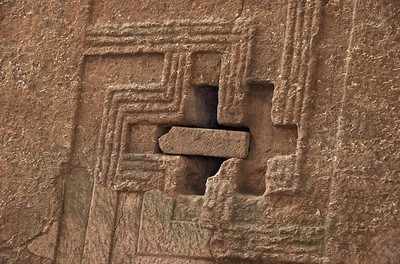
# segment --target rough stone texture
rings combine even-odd
[[[118,0],[0,0],[0,264],[132,263],[150,264],[274,263],[373,264],[400,263],[400,140],[400,0],[147,0],[124,1]],[[157,140],[174,125],[196,129],[247,130],[251,136],[248,157],[227,159],[162,153]]]
[[[159,144],[161,151],[168,154],[189,155],[195,155],[228,158],[240,158],[244,159],[247,157],[248,153],[250,137],[249,133],[245,132],[196,128],[178,127],[172,127],[168,133],[159,138]]]

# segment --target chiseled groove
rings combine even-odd
[[[282,56],[282,60],[280,82],[274,98],[274,122],[279,125],[297,125],[300,121],[300,117],[304,109],[304,104],[307,100],[305,90],[309,89],[314,65],[313,58],[315,39],[319,29],[320,11],[320,0],[304,1],[306,0],[298,1],[293,0],[288,3],[287,20],[284,45],[284,50]]]
[[[225,90],[229,83],[229,72],[231,61],[230,57],[230,53],[225,52],[222,56],[221,63],[222,63],[220,76],[219,83],[219,89],[218,93],[219,101],[220,101],[219,106],[221,105],[225,105],[226,103],[226,95]]]
[[[172,54],[171,63],[171,67],[169,75],[169,81],[167,91],[167,96],[165,97],[170,98],[174,93],[176,80],[177,78],[177,74],[179,62],[179,54],[175,53]]]
[[[190,87],[192,76],[191,78],[192,66],[193,68],[192,61],[192,54],[189,52],[186,53],[184,53],[184,57],[183,74],[178,92],[178,95],[173,105],[177,107],[178,108],[174,111],[183,112],[184,110],[184,106],[182,102],[184,92],[192,87]]]
[[[101,131],[101,137],[100,142],[103,142],[103,144],[100,143],[99,147],[101,155],[102,163],[95,167],[102,167],[102,170],[99,172],[101,177],[100,182],[106,182],[114,178],[115,174],[115,168],[118,162],[120,153],[120,147],[118,143],[122,136],[122,132],[124,113],[126,111],[120,111],[124,106],[119,104],[119,102],[114,95],[115,91],[111,91],[107,96],[105,109],[109,108],[109,110],[104,112],[108,113],[105,115],[103,120],[106,124],[106,129],[107,133],[105,135]],[[182,68],[182,60],[186,56],[181,54],[176,62],[178,69],[175,71],[171,71],[172,77],[177,77],[175,80],[175,87],[182,88],[178,86],[182,84]],[[111,106],[109,107],[107,103],[110,101]],[[178,89],[178,92],[181,92],[181,89]],[[114,152],[117,156],[113,155]],[[172,110],[169,107],[168,110]]]
[[[104,169],[106,165],[103,165],[107,162],[104,158],[103,154],[105,150],[105,145],[106,135],[108,120],[108,113],[110,109],[110,106],[112,97],[112,93],[107,93],[105,96],[106,98],[104,102],[103,116],[99,136],[96,155],[97,155],[97,160],[96,164],[95,173],[96,180],[101,181],[104,177],[103,175],[99,175],[99,174],[103,174]]]
[[[175,89],[173,89],[174,93],[173,98],[176,99],[175,93],[178,95],[176,96],[180,96],[182,88],[183,76],[184,67],[184,63],[186,55],[181,53],[182,54],[179,54],[178,62],[178,66],[177,73],[175,81]],[[180,101],[179,97],[178,99],[178,103]],[[176,110],[175,108],[174,110]],[[175,107],[175,104],[174,105]]]
[[[115,121],[114,130],[110,131],[111,132],[109,133],[114,135],[111,142],[112,146],[112,150],[110,153],[110,162],[109,171],[107,177],[110,177],[110,180],[114,179],[116,168],[117,163],[119,159],[120,151],[120,145],[119,143],[122,137],[123,120],[124,116],[123,112],[121,112],[118,106],[116,119]]]
[[[164,87],[168,84],[170,76],[169,77],[170,68],[171,70],[172,57],[173,53],[171,52],[166,52],[164,56],[163,68],[162,73],[161,80],[160,82],[162,87]]]
[[[288,79],[286,102],[285,103],[283,122],[286,124],[293,124],[293,117],[292,115],[294,110],[293,105],[295,100],[296,92],[296,87],[302,89],[302,85],[299,82],[299,75],[301,75],[302,64],[303,54],[304,45],[308,34],[304,34],[304,31],[307,30],[306,17],[307,8],[304,0],[302,0],[298,5],[297,10],[297,14],[294,38],[294,48],[291,66],[290,75]]]
[[[234,86],[235,72],[235,71],[237,64],[237,60],[238,44],[234,44],[231,48],[230,64],[228,77],[228,81],[226,87],[224,87],[225,97],[224,108],[228,108],[228,105],[233,101],[232,96],[233,98],[232,90]]]
[[[242,99],[241,99],[243,92],[242,81],[244,80],[240,79],[245,75],[246,66],[245,64],[247,52],[243,52],[246,51],[247,43],[243,42],[240,46],[239,50],[239,54],[236,56],[239,56],[239,61],[236,70],[237,72],[235,78],[235,84],[233,88],[232,87],[234,94],[239,94],[240,98],[239,100],[238,96],[234,96],[234,97],[231,104],[234,109],[236,107],[238,103],[241,103]]]
[[[292,118],[290,119],[293,124],[297,124],[299,115],[301,114],[302,106],[299,102],[302,102],[302,97],[304,92],[305,86],[309,71],[308,71],[311,52],[310,45],[311,39],[312,21],[313,11],[312,2],[307,2],[305,9],[304,20],[304,24],[303,28],[304,34],[303,41],[301,49],[301,58],[299,63],[300,65],[300,70],[297,77],[297,82],[298,88],[294,91],[295,95],[295,99],[293,103],[295,103],[291,107],[292,113]]]
[[[288,69],[292,58],[293,48],[293,40],[295,29],[296,14],[297,0],[289,0],[287,8],[287,13],[285,34],[283,50],[282,56],[282,60],[280,76],[280,81],[278,86],[274,93],[273,108],[273,119],[276,124],[283,124],[283,119],[282,108],[284,108],[285,102],[285,98],[287,95],[287,91],[288,79],[290,75],[290,69]]]

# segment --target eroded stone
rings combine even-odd
[[[248,154],[250,136],[248,132],[198,128],[178,127],[172,127],[170,131],[159,139],[160,148],[164,153],[186,155],[193,155],[217,157],[232,158],[232,157],[239,158],[246,158]]]
[[[61,264],[79,263],[114,264],[254,264],[285,263],[308,264],[376,264],[399,263],[400,172],[400,88],[400,36],[400,2],[396,0],[301,0],[159,0],[27,1],[0,0],[0,263]],[[176,127],[163,140],[164,153],[157,140],[172,127]],[[185,134],[172,132],[180,127],[195,131]],[[194,134],[210,129],[195,140]],[[247,134],[238,139],[234,133]],[[239,132],[244,127],[250,132]]]

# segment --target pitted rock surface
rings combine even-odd
[[[11,264],[126,264],[272,264],[292,263],[301,264],[376,264],[399,263],[400,203],[400,0],[178,0],[0,0],[0,264]]]

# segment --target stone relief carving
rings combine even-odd
[[[130,255],[140,263],[147,263],[153,258],[195,259],[210,262],[234,259],[319,262],[321,257],[321,244],[324,229],[321,225],[274,224],[262,220],[270,209],[271,195],[295,195],[299,188],[298,153],[268,157],[262,173],[264,189],[263,194],[258,188],[254,193],[242,191],[239,185],[246,181],[246,167],[242,165],[248,155],[260,155],[249,150],[250,133],[247,125],[250,89],[269,90],[271,100],[273,88],[269,80],[250,79],[248,71],[256,29],[250,20],[238,20],[232,23],[171,21],[164,24],[146,24],[93,26],[87,30],[87,57],[99,57],[106,68],[108,57],[125,58],[133,57],[155,58],[157,71],[144,73],[152,78],[139,82],[115,79],[110,86],[100,82],[104,95],[94,171],[95,180],[83,255],[84,263],[110,262],[114,251],[127,244],[118,238],[119,220],[125,216],[120,212],[129,210],[136,223],[134,229],[126,228],[123,233],[133,233],[134,241],[130,241]],[[281,73],[281,83],[275,91],[272,107],[272,121],[268,125],[296,126],[300,124],[299,116],[303,113],[303,102],[307,100],[313,56],[311,45],[318,26],[318,1],[297,6],[295,1],[288,6],[288,21]],[[121,203],[121,197],[134,197],[134,208],[126,209]],[[241,216],[240,212],[252,207],[253,215]],[[211,67],[216,71],[206,72],[205,67]],[[223,144],[234,146],[230,152]],[[305,63],[295,63],[299,56]],[[180,144],[186,145],[188,150],[184,152]],[[238,140],[241,133],[248,139]],[[306,29],[305,37],[301,35],[302,28]],[[297,47],[299,43],[309,48]],[[301,64],[301,69],[293,69]],[[118,76],[116,71],[111,77]]]

